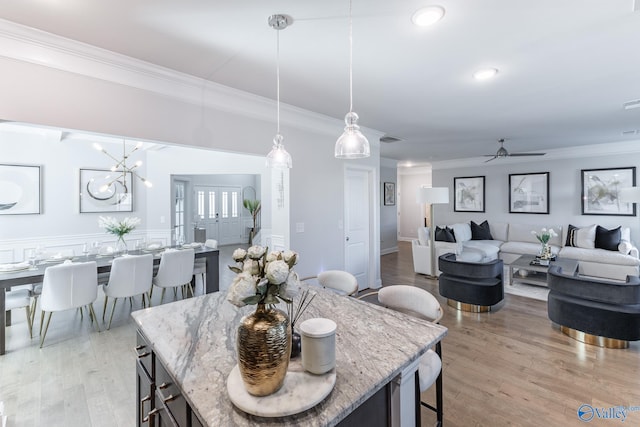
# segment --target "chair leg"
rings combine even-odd
[[[94,303],[90,303],[88,306],[90,314],[92,319],[95,319],[95,323],[97,331],[100,332],[100,329],[98,323],[97,318],[94,311],[93,304]]]
[[[436,380],[436,403],[437,411],[436,409],[438,425],[436,426],[441,427],[443,423],[443,373],[444,365],[442,364],[442,367],[438,376]],[[442,354],[441,340],[436,345],[436,352],[440,358],[442,363]]]
[[[117,298],[115,298],[113,303],[110,318],[109,323],[107,329],[110,330],[111,322],[112,324],[112,319],[114,314],[117,301]]]
[[[167,289],[163,287],[162,290],[161,294],[161,298],[160,303],[164,302],[163,301],[164,295],[166,290]]]
[[[37,306],[38,295],[34,295],[31,307],[31,320],[32,326],[33,326],[35,319],[35,314]]]
[[[107,307],[108,296],[105,295],[105,297],[103,307],[103,314],[102,318],[103,324],[105,321],[105,314]]]
[[[51,318],[52,312],[49,312],[46,323],[44,331],[44,333],[42,333],[42,321],[41,324],[41,333],[40,348],[44,347],[43,346],[44,340],[45,340],[49,325]],[[42,318],[44,318],[44,311],[42,311]]]
[[[41,311],[41,317],[39,334],[42,335],[42,330],[44,321],[45,313],[42,309]]]
[[[151,307],[152,306],[151,299],[151,294],[149,294],[151,293],[147,294],[148,303],[148,307]]]
[[[32,328],[32,324],[30,307],[28,306],[25,307],[26,312],[28,325],[30,336],[30,338],[33,338]]]
[[[421,427],[421,406],[422,406],[420,389],[419,380],[419,371],[416,369],[414,381],[415,385],[415,419],[416,427]]]
[[[129,297],[130,305],[131,310],[133,307],[133,297]]]

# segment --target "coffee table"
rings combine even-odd
[[[555,265],[561,267],[563,272],[569,274],[573,274],[578,268],[578,261],[573,259],[565,258],[556,258],[556,260],[550,262],[549,266],[536,265],[529,264],[536,258],[534,255],[522,255],[509,265],[509,284],[513,285],[514,281],[541,286],[547,286],[547,272],[549,267]],[[519,275],[515,276],[514,275],[515,270],[525,270],[528,272],[527,276],[523,277]]]

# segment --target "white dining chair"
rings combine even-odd
[[[443,315],[443,311],[437,299],[426,290],[414,286],[404,285],[392,285],[381,288],[377,291],[361,295],[360,300],[372,295],[377,295],[378,302],[385,307],[435,323],[439,323]],[[415,380],[416,385],[415,389],[416,425],[420,426],[420,407],[424,406],[435,412],[437,417],[437,426],[441,426],[443,421],[442,363],[442,354],[441,341],[435,345],[435,351],[431,349],[421,356]],[[420,395],[432,386],[436,382],[436,405],[434,406],[422,401]]]
[[[31,338],[33,337],[32,328],[33,320],[31,312],[31,307],[32,301],[30,289],[22,288],[24,289],[14,289],[5,292],[5,308],[5,312],[20,308],[25,308],[26,314],[29,333]],[[1,288],[0,292],[4,292]]]
[[[358,292],[358,285],[356,277],[348,272],[340,270],[327,270],[320,273],[316,276],[305,277],[299,280],[304,281],[311,281],[315,278],[319,285],[326,289],[330,289],[340,294],[352,296]]]
[[[144,254],[146,255],[118,257],[114,259],[111,268],[109,279],[107,283],[103,285],[103,290],[105,295],[102,320],[104,320],[107,309],[107,302],[110,297],[114,299],[107,329],[110,329],[118,298],[129,298],[130,306],[133,307],[132,298],[138,295],[142,295],[142,306],[146,307],[145,298],[145,294],[149,300],[149,306],[151,306],[151,302],[149,294],[152,284],[153,272],[153,254]]]
[[[79,308],[82,317],[82,308],[88,308],[92,323],[95,319],[96,330],[100,331],[93,307],[93,303],[97,298],[98,283],[97,278],[97,265],[95,261],[76,263],[69,262],[49,267],[45,270],[40,300],[41,312],[40,330],[41,334],[40,347],[42,348],[53,312],[62,311],[75,308]],[[44,331],[42,331],[45,315],[48,313]]]
[[[183,297],[186,293],[184,288],[191,289],[190,282],[193,275],[195,253],[193,249],[183,249],[181,250],[166,250],[162,255],[157,274],[153,279],[153,285],[162,288],[162,292],[160,301],[162,304],[166,288],[174,288],[174,295],[176,295],[176,289],[180,286],[183,290]]]

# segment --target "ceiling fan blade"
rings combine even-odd
[[[545,153],[509,153],[508,156],[541,156],[547,154]]]
[[[497,156],[493,155],[492,158],[489,159],[484,162],[486,163],[495,159],[498,158]],[[486,155],[484,156],[488,156],[490,155]]]

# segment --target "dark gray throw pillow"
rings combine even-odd
[[[494,240],[490,232],[490,228],[486,219],[485,221],[480,224],[477,224],[473,221],[470,222],[470,226],[472,235],[471,240]]]
[[[456,242],[454,232],[453,234],[453,229],[449,228],[450,227],[441,228],[437,226],[436,225],[435,234],[435,241],[454,242]]]
[[[600,226],[596,227],[595,247],[611,251],[618,251],[618,246],[621,240],[621,228],[620,226],[614,229],[610,230]]]

